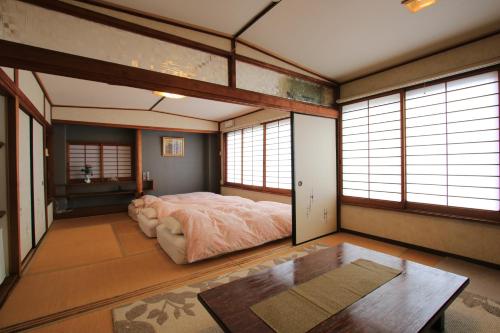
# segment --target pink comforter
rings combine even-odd
[[[291,234],[291,205],[265,201],[256,202],[241,197],[221,196],[210,193],[192,193],[184,195],[165,196],[151,205],[157,210],[158,217],[171,216],[177,219],[181,224],[186,241],[187,262],[193,262],[226,253],[249,248],[257,246],[273,240],[284,238]]]

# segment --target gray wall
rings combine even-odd
[[[56,201],[56,209],[59,211],[67,209],[82,207],[127,204],[133,197],[133,195],[123,195],[100,197],[74,198],[69,201],[62,196],[67,193],[66,154],[66,143],[73,141],[91,141],[107,143],[135,144],[135,130],[131,129],[115,128],[91,126],[54,124],[53,131],[54,178]],[[118,182],[120,183],[92,184],[84,184],[71,187],[71,192],[101,192],[123,190],[136,190],[135,182]]]
[[[154,191],[147,191],[148,194],[161,195],[205,191],[219,192],[220,171],[219,142],[216,134],[206,134],[143,130],[143,171],[149,171],[154,183]],[[67,125],[55,124],[53,128],[53,135],[54,179],[57,210],[61,210],[81,207],[122,204],[128,203],[132,198],[131,196],[110,196],[95,198],[74,198],[68,202],[65,198],[67,181],[66,176],[66,142],[71,141],[91,141],[111,143],[135,144],[135,130],[129,129],[76,125]],[[161,157],[161,141],[162,136],[185,137],[185,157]],[[136,189],[135,182],[121,182],[117,183],[95,184],[75,186],[71,186],[71,192],[99,192],[106,191]]]
[[[217,135],[193,133],[185,133],[165,131],[149,131],[143,130],[142,145],[143,143],[143,172],[149,171],[150,175],[154,182],[154,190],[146,193],[155,195],[174,194],[201,191],[209,191],[218,192],[218,169],[219,167],[217,162],[218,149],[214,149],[214,142],[217,143]],[[162,157],[162,136],[182,137],[185,139],[185,157]],[[217,186],[213,186],[215,182]]]

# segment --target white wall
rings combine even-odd
[[[234,125],[226,127],[227,121],[221,122],[221,132],[227,132],[232,131],[243,128],[271,121],[285,118],[290,117],[290,112],[274,109],[263,109],[263,110],[251,113],[232,119]]]
[[[45,118],[48,123],[51,124],[51,106],[47,98],[45,98]]]
[[[453,74],[471,70],[500,62],[500,34],[432,56],[364,78],[342,85],[340,89],[341,101],[348,99],[360,98],[378,93],[432,80]]]
[[[14,81],[14,69],[12,68],[4,67],[0,66],[0,69],[4,71],[11,80]]]
[[[19,87],[32,103],[43,117],[43,114],[45,105],[45,101],[44,94],[37,81],[34,75],[31,71],[19,70]]]

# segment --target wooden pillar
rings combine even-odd
[[[9,217],[9,275],[17,275],[21,272],[20,241],[19,212],[20,208],[19,197],[19,133],[19,100],[17,96],[15,97],[10,97],[8,101],[8,143],[8,187],[9,207],[8,209]]]
[[[135,150],[136,154],[135,159],[136,180],[137,194],[138,196],[142,195],[143,191],[143,181],[142,154],[142,130],[137,128],[136,133],[136,145]]]

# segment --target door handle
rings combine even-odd
[[[299,181],[298,184],[299,187],[301,187],[303,183],[302,181]]]

